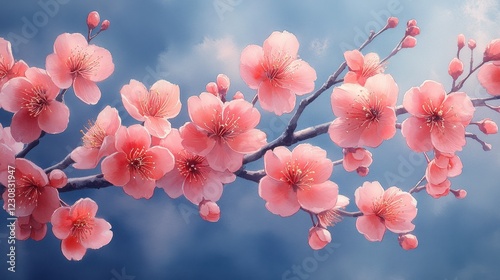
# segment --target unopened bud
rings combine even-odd
[[[415,37],[411,36],[406,36],[404,39],[401,47],[404,48],[412,48],[416,46],[417,41]]]
[[[104,31],[108,29],[110,24],[110,21],[108,20],[104,20],[101,25],[101,31]]]
[[[309,230],[308,241],[308,242],[311,248],[315,250],[319,250],[323,248],[328,244],[331,242],[331,236],[330,232],[326,229],[321,227],[313,227]]]
[[[414,19],[412,19],[407,22],[407,27],[415,26],[417,25],[417,21]]]
[[[399,21],[397,17],[389,17],[387,21],[387,23],[386,27],[389,28],[394,28],[398,25]]]
[[[468,46],[472,51],[475,47],[476,49],[476,41],[473,39],[469,39],[468,42]]]
[[[458,189],[460,190],[453,191],[453,193],[457,199],[464,199],[467,195],[467,191],[462,189]]]
[[[206,91],[216,96],[218,96],[218,87],[216,83],[214,82],[209,82],[206,86]]]
[[[225,94],[229,88],[230,84],[230,80],[229,79],[226,75],[222,74],[219,74],[216,79],[218,88],[220,93],[222,93],[221,92]]]
[[[68,180],[67,176],[66,175],[63,171],[58,169],[55,169],[51,171],[48,176],[49,180],[49,185],[50,185],[55,188],[59,188],[63,187],[67,184]]]
[[[100,19],[99,13],[97,11],[93,11],[89,13],[87,17],[87,24],[88,28],[92,30],[93,29],[97,27],[99,25]]]
[[[207,221],[212,222],[217,222],[220,218],[220,209],[219,207],[215,202],[207,200],[203,200],[199,205],[199,213],[202,218]]]
[[[242,93],[239,91],[238,91],[234,94],[233,99],[244,99],[244,97],[243,93]]]
[[[463,63],[457,58],[453,58],[449,65],[448,73],[455,81],[463,72]]]
[[[457,40],[457,44],[458,50],[461,50],[465,45],[465,39],[466,39],[464,35],[465,34],[459,34]]]
[[[361,166],[356,169],[358,175],[362,177],[363,177],[367,176],[369,172],[369,168],[367,167]]]
[[[485,62],[495,60],[500,60],[500,39],[495,39],[488,44],[484,52],[483,61]]]
[[[420,34],[420,28],[417,26],[411,26],[407,28],[406,33],[408,35],[412,36],[416,36]]]
[[[418,240],[416,236],[412,234],[401,234],[398,236],[398,240],[401,247],[405,250],[410,250],[414,249],[418,247]]]
[[[477,123],[477,124],[480,130],[485,134],[496,134],[498,131],[498,127],[496,123],[492,120],[488,118],[486,118]]]

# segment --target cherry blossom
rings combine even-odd
[[[116,152],[110,155],[103,160],[101,164],[101,168],[105,179],[116,186],[122,187],[127,194],[137,199],[142,198],[151,198],[156,184],[156,180],[160,179],[167,172],[172,170],[174,166],[174,159],[171,153],[166,148],[159,146],[155,146],[151,147],[151,137],[147,131],[143,126],[137,124],[129,127],[120,127],[116,134],[116,140],[115,144]]]
[[[343,166],[346,171],[351,172],[360,168],[361,167],[368,168],[371,164],[373,162],[372,157],[372,153],[367,150],[363,148],[344,148],[343,151]]]
[[[461,150],[466,143],[465,138],[465,127],[470,123],[475,109],[469,97],[464,93],[458,92],[447,94],[442,85],[434,81],[427,80],[419,87],[414,87],[407,91],[404,97],[403,103],[404,107],[411,115],[408,119],[404,120],[402,124],[402,133],[409,147],[416,152],[423,152],[428,151],[434,148],[444,153],[448,153],[452,154]]]
[[[87,249],[98,249],[106,245],[111,241],[113,234],[111,230],[111,225],[104,219],[95,217],[99,206],[91,198],[84,198],[77,201],[70,207],[61,207],[56,210],[52,216],[51,220],[53,233],[57,238],[62,240],[61,249],[64,256],[69,260],[81,260],[85,254]]]
[[[22,60],[15,62],[12,52],[11,46],[10,42],[1,37],[0,38],[0,93],[4,84],[9,80],[15,77],[20,77],[24,76],[25,72],[28,68],[28,65]],[[0,108],[2,108],[0,100]]]
[[[398,86],[390,75],[382,74],[378,74],[367,79],[364,87],[357,84],[344,84],[334,89],[331,98],[331,103],[333,112],[337,117],[330,126],[328,132],[332,140],[338,145],[345,148],[366,146],[373,147],[377,147],[385,140],[392,138],[395,134],[396,130],[395,126],[396,120],[395,109],[398,93]]]
[[[15,140],[20,142],[27,143],[31,142],[39,138],[42,131],[52,134],[62,133],[67,127],[69,120],[69,109],[64,103],[55,100],[60,90],[52,81],[45,70],[33,67],[26,70],[25,77],[19,77],[13,78],[6,83],[2,90],[3,94],[0,97],[5,110],[14,113],[11,124],[11,133]]]
[[[316,226],[318,227],[314,227],[310,228],[308,238],[308,242],[311,248],[315,250],[319,250],[322,249],[331,242],[331,235],[329,231],[327,229],[320,227]]]
[[[437,152],[435,158],[429,162],[425,174],[427,182],[437,185],[443,182],[450,177],[455,177],[461,174],[463,165],[460,159],[457,155],[451,154],[445,154]]]
[[[480,83],[486,90],[488,94],[495,96],[500,95],[500,61],[496,61],[485,64],[481,67],[479,71],[477,76]]]
[[[167,120],[178,115],[181,109],[180,94],[180,87],[164,80],[160,80],[153,84],[148,92],[146,88],[142,83],[132,79],[128,85],[123,86],[120,92],[124,106],[127,111],[134,119],[144,122],[144,126],[151,135],[160,138],[165,138],[171,129],[171,123]]]
[[[263,47],[255,45],[249,45],[242,52],[240,60],[240,73],[242,78],[250,88],[257,89],[257,93],[260,104],[264,110],[272,112],[278,115],[291,112],[295,108],[296,95],[303,95],[311,92],[314,88],[314,81],[317,79],[315,70],[306,62],[298,58],[299,43],[295,35],[286,31],[281,32],[273,32],[264,42]]]
[[[281,146],[271,150],[267,151],[264,157],[264,162],[266,174],[259,182],[259,194],[266,202],[266,207],[270,212],[284,217],[293,215],[301,208],[314,213],[319,213],[331,209],[336,205],[338,193],[338,186],[333,182],[328,180],[333,170],[333,163],[326,156],[326,151],[318,147],[313,146],[309,144],[300,144],[291,151],[286,148]]]
[[[349,203],[349,198],[343,195],[338,195],[337,201],[334,207],[328,210],[318,213],[317,218],[318,216],[319,224],[324,227],[331,226],[332,226],[336,223],[340,222],[342,218],[341,214],[340,214],[339,210],[344,209],[346,208]]]
[[[15,225],[16,239],[22,240],[26,240],[30,238],[34,240],[38,241],[42,240],[45,236],[47,231],[47,223],[41,223],[37,221],[30,214],[29,216],[19,217],[17,219]]]
[[[413,230],[415,226],[411,221],[416,217],[417,211],[416,204],[418,203],[412,195],[396,187],[391,187],[385,191],[378,181],[366,182],[360,187],[356,189],[355,194],[356,204],[363,214],[363,215],[357,218],[356,223],[356,227],[359,232],[364,235],[367,240],[372,241],[382,241],[386,228],[395,233],[405,233]]]
[[[384,72],[384,66],[380,63],[380,59],[377,53],[369,53],[365,56],[358,50],[353,50],[344,52],[344,57],[348,66],[350,71],[345,75],[344,80],[345,83],[355,83],[359,84],[363,86],[368,78],[377,74]]]
[[[199,205],[199,213],[202,218],[207,221],[212,222],[217,222],[220,218],[220,210],[219,206],[215,202],[207,200],[203,200]]]
[[[78,169],[91,169],[96,167],[101,158],[109,155],[115,152],[115,135],[118,129],[121,125],[121,121],[117,109],[106,106],[98,115],[96,121],[92,124],[89,120],[89,126],[84,134],[82,138],[83,145],[76,148],[71,152],[71,157],[75,162],[72,166]]]
[[[495,39],[488,43],[488,44],[485,49],[483,56],[483,61],[485,62],[497,60],[500,60],[500,39]]]
[[[52,78],[54,82],[59,88],[66,89],[73,85],[75,94],[79,99],[88,104],[96,104],[99,100],[101,96],[101,92],[95,83],[102,81],[110,76],[114,70],[111,53],[104,48],[89,44],[83,35],[79,33],[64,33],[57,37],[54,44],[54,52],[46,57],[46,67],[47,71]]]
[[[49,184],[49,179],[43,170],[30,161],[22,158],[17,158],[15,161],[15,195],[16,199],[15,208],[15,216],[22,217],[31,215],[33,219],[40,223],[48,223],[52,214],[60,205],[59,196],[57,189]],[[4,209],[7,209],[8,191],[6,188],[2,196],[4,203]]]
[[[173,155],[175,159],[175,167],[170,171],[165,174],[162,178],[157,181],[157,186],[164,189],[167,194],[173,198],[177,198],[183,194],[188,200],[197,205],[204,200],[209,200],[215,202],[219,200],[223,191],[223,185],[234,181],[236,177],[234,174],[228,171],[216,171],[210,167],[205,157],[188,152],[181,144],[181,138],[178,129],[173,129],[169,135],[160,141],[159,145],[167,148]]]
[[[182,144],[186,150],[201,156],[206,157],[211,168],[218,171],[223,171],[227,170],[234,172],[241,167],[243,156],[249,153],[255,152],[263,146],[266,142],[266,134],[260,130],[255,128],[260,120],[260,113],[252,104],[242,99],[238,99],[223,103],[220,99],[209,93],[205,92],[197,96],[193,96],[188,99],[188,107],[189,115],[192,121],[186,124],[179,129],[182,139]]]

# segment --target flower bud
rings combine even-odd
[[[449,65],[448,73],[455,81],[463,72],[463,63],[457,58],[453,58]]]
[[[108,20],[104,20],[101,25],[101,31],[104,31],[108,29],[110,24],[110,21]]]
[[[399,21],[397,17],[389,17],[387,21],[386,29],[387,28],[395,28],[398,24]]]
[[[467,191],[462,189],[458,189],[460,190],[453,191],[453,193],[457,199],[464,199],[467,195]]]
[[[484,62],[495,60],[500,60],[500,39],[495,39],[488,44],[484,52],[483,59]]]
[[[406,36],[403,41],[402,44],[401,48],[412,48],[416,46],[417,41],[415,37],[411,36]]]
[[[216,83],[214,82],[209,82],[206,86],[206,91],[216,96],[218,96],[218,87]]]
[[[498,131],[498,127],[496,123],[492,120],[488,118],[486,118],[477,123],[477,124],[480,130],[485,134],[496,134]]]
[[[412,19],[407,22],[407,27],[415,26],[417,25],[417,21],[414,19]]]
[[[420,34],[420,28],[417,26],[411,26],[407,28],[406,33],[408,35],[412,36],[416,36]]]
[[[416,236],[412,234],[401,234],[398,236],[398,240],[401,247],[405,250],[411,250],[417,248],[418,244],[418,240]]]
[[[228,77],[227,76],[223,74],[219,74],[216,79],[219,92],[219,93],[224,94],[226,93],[229,88],[230,85],[230,81]]]
[[[356,169],[357,174],[362,177],[363,177],[367,176],[369,172],[369,168],[367,167],[361,166]]]
[[[475,47],[476,49],[476,41],[473,39],[469,39],[468,42],[468,46],[472,51]]]
[[[199,205],[199,213],[202,218],[207,221],[212,222],[217,222],[220,218],[220,209],[218,205],[215,202],[207,200],[203,200]]]
[[[309,230],[308,241],[308,242],[311,248],[315,250],[319,250],[323,248],[328,244],[331,242],[331,236],[330,232],[326,229],[321,227],[313,227]]]
[[[67,184],[68,180],[67,176],[66,175],[63,171],[58,169],[55,169],[51,171],[48,176],[50,185],[55,188],[59,188],[63,187]]]
[[[465,38],[464,34],[459,34],[457,40],[457,44],[458,50],[461,50],[465,45]]]
[[[234,94],[233,99],[233,100],[236,99],[244,99],[244,97],[243,93],[242,93],[239,91],[238,91]]]
[[[97,11],[93,11],[89,13],[87,17],[87,25],[89,29],[93,29],[97,27],[99,25],[100,19],[99,13]]]

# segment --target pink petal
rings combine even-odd
[[[384,234],[386,229],[384,224],[378,216],[374,215],[368,215],[362,216],[357,218],[356,223],[356,227],[359,232],[364,235],[367,240],[372,241],[382,241]]]
[[[146,117],[145,120],[144,126],[152,136],[160,138],[165,138],[171,130],[171,123],[167,120],[163,118],[151,117]]]
[[[99,123],[105,131],[107,135],[114,135],[120,126],[121,124],[121,119],[116,108],[113,108],[108,105],[98,114],[96,121],[96,123]]]
[[[310,188],[298,189],[297,192],[297,198],[301,206],[305,209],[315,213],[319,213],[330,209],[334,207],[337,201],[338,193],[338,185],[331,181],[327,181],[320,184],[311,185]]]
[[[49,54],[46,59],[46,68],[54,83],[56,85],[60,88],[67,89],[72,85],[73,81],[73,76],[65,64],[65,61],[60,59],[57,54]]]
[[[367,89],[357,84],[344,84],[339,87],[335,87],[331,95],[331,104],[333,112],[337,117],[349,117],[353,110],[353,105],[355,102],[356,97],[360,94],[366,95]]]
[[[314,81],[317,79],[316,72],[308,63],[302,60],[296,60],[291,63],[289,67],[296,70],[291,72],[289,76],[287,77],[286,86],[289,90],[298,95],[301,95],[309,93],[313,91],[315,86]]]
[[[203,186],[200,182],[185,180],[183,185],[182,188],[184,194],[187,199],[194,204],[199,204],[203,199]]]
[[[82,34],[78,33],[63,33],[57,37],[54,43],[54,51],[58,56],[61,60],[65,61],[69,57],[71,57],[75,49],[80,49],[84,48],[88,46],[88,44],[85,38]]]
[[[197,129],[196,125],[193,123],[187,123],[179,129],[182,140],[182,145],[188,150],[194,153],[202,156],[206,156],[213,148],[216,142],[213,138],[209,138],[205,133]]]
[[[50,221],[52,215],[56,209],[60,207],[59,197],[59,193],[55,188],[49,187],[44,187],[40,189],[40,193],[38,197],[37,205],[32,214],[33,219],[40,223],[46,223]]]
[[[333,142],[339,146],[345,148],[352,147],[356,147],[360,146],[360,142],[361,134],[363,133],[363,129],[358,128],[353,130],[353,124],[351,120],[347,120],[344,118],[336,118],[329,127],[328,133]]]
[[[203,129],[207,129],[207,123],[210,127],[210,121],[222,114],[222,109],[223,105],[221,100],[209,93],[203,91],[198,98],[198,96],[191,96],[188,100],[188,109],[189,115],[194,124]]]
[[[430,136],[431,132],[429,127],[424,119],[418,118],[412,116],[407,119],[403,121],[401,130],[402,134],[405,138],[408,145],[413,151],[418,152],[425,152],[431,150],[433,147],[433,143]]]
[[[74,219],[77,218],[84,216],[93,218],[96,214],[98,209],[98,206],[96,202],[89,198],[82,198],[75,202],[74,205],[71,207],[69,215]]]
[[[75,95],[81,100],[87,104],[93,105],[97,104],[97,103],[101,97],[101,92],[100,90],[95,83],[95,82],[88,80],[80,76],[77,76],[74,81],[73,88],[74,86]]]
[[[216,142],[209,154],[208,153],[206,157],[209,164],[211,168],[217,171],[225,171],[226,169],[232,172],[236,171],[242,166],[243,154],[238,153],[234,151],[228,146],[221,142]]]
[[[59,93],[59,87],[56,86],[53,82],[51,78],[47,73],[45,70],[38,68],[34,67],[30,67],[32,68],[27,69],[25,73],[26,78],[31,81],[32,84],[38,86],[42,86],[45,90],[45,96],[46,96],[48,100],[52,100],[56,98],[56,97]]]
[[[138,174],[132,173],[130,177],[130,181],[123,185],[123,189],[125,193],[131,196],[136,199],[144,198],[146,199],[150,199],[154,193],[155,185],[155,181],[147,178],[144,178]]]
[[[3,38],[0,38],[0,57],[2,57],[3,61],[2,61],[5,66],[9,69],[12,68],[13,64],[14,64],[14,60],[11,47],[11,43]]]
[[[215,178],[211,176],[210,176],[205,183],[203,187],[203,197],[208,200],[214,201],[215,202],[219,200],[222,195],[223,191],[223,186],[221,182]]]
[[[70,207],[61,207],[57,209],[56,209],[53,214],[51,218],[52,230],[54,235],[59,239],[64,239],[68,237],[71,232],[73,225],[73,223],[69,215],[70,209]]]
[[[431,139],[433,144],[436,149],[444,153],[454,153],[457,151],[461,151],[463,146],[466,144],[465,135],[465,129],[463,125],[459,124],[450,123],[445,121],[442,129],[433,129],[431,132]]]
[[[87,248],[94,249],[98,249],[108,244],[111,240],[113,236],[113,232],[110,230],[111,226],[108,222],[103,219],[99,218],[94,218],[94,224],[91,234],[86,238],[82,238],[81,245]]]
[[[299,47],[299,43],[297,39],[293,34],[286,31],[280,32],[275,31],[264,41],[263,48],[264,53],[269,57],[278,58],[286,56],[290,56],[292,59],[296,59]]]
[[[150,91],[153,92],[157,92],[161,94],[162,98],[167,101],[167,102],[164,108],[162,108],[163,114],[162,112],[162,117],[168,118],[172,118],[178,115],[181,109],[182,105],[180,101],[180,90],[179,86],[164,80],[159,80],[152,85]]]
[[[11,132],[13,137],[16,141],[25,143],[29,143],[39,138],[42,132],[38,124],[38,120],[32,117],[27,109],[22,109],[13,115],[11,126]]]
[[[148,91],[142,83],[132,79],[129,84],[123,86],[120,92],[122,99],[123,104],[128,113],[135,119],[141,121],[145,121],[144,114],[142,107],[142,104],[147,97]]]
[[[397,85],[391,75],[385,74],[378,74],[368,78],[365,83],[364,87],[368,89],[369,92],[373,92],[377,94],[376,102],[386,106],[394,107],[396,104],[398,96],[398,92],[399,90]]]
[[[247,154],[252,153],[257,151],[266,144],[266,134],[262,131],[258,129],[251,129],[232,138],[228,139],[227,144],[231,149],[239,153]]]
[[[488,63],[482,66],[478,72],[477,77],[480,83],[486,90],[489,94],[495,96],[500,94],[500,66],[497,61],[492,63]]]
[[[457,93],[452,93],[448,95],[443,103],[443,108],[447,108],[446,112],[443,117],[447,122],[459,122],[466,127],[472,119],[475,109],[474,105],[472,103],[468,95],[462,92],[455,92]]]
[[[264,78],[264,70],[261,65],[261,60],[263,59],[264,53],[262,47],[255,45],[250,45],[243,49],[240,59],[240,74],[242,78],[248,86],[252,89],[257,89]]]
[[[128,162],[127,157],[125,153],[117,152],[107,157],[102,161],[101,165],[101,169],[103,173],[105,179],[111,183],[116,186],[122,186],[129,182],[131,178],[130,177],[130,172],[128,168]]]
[[[284,113],[288,113],[292,111],[295,106],[296,98],[295,94],[288,89],[275,86],[269,81],[264,81],[260,86],[258,90],[258,96],[260,104],[264,110],[272,112],[279,116]]]
[[[3,88],[0,88],[1,92],[0,97],[0,101],[3,107],[6,111],[15,113],[20,110],[24,107],[24,100],[25,96],[23,91],[30,90],[33,86],[30,81],[26,78],[22,77],[17,77],[19,78],[14,78],[9,80],[8,82],[4,84]]]
[[[180,174],[176,168],[172,171],[167,173],[161,178],[156,182],[157,186],[164,189],[164,190],[169,197],[174,198],[174,199],[179,197],[183,194],[183,190],[182,188],[185,178],[185,177]]]
[[[146,157],[151,157],[151,162],[153,162],[155,167],[152,171],[152,173],[150,176],[152,179],[157,180],[164,176],[165,174],[173,169],[175,164],[175,160],[173,156],[168,149],[160,146],[154,146],[149,149],[146,153]]]
[[[235,100],[228,102],[224,104],[223,115],[227,118],[232,118],[232,116],[239,116],[238,123],[238,130],[242,132],[252,129],[256,127],[260,121],[261,116],[259,111],[249,102],[242,99],[238,99],[240,100]]]
[[[332,161],[328,159],[326,151],[318,147],[307,144],[299,144],[292,152],[292,157],[296,162],[301,170],[305,170],[309,169],[313,171],[313,173],[309,174],[310,178],[313,179],[314,184],[322,183],[329,179],[333,171],[333,165]]]
[[[48,133],[52,134],[56,134],[65,131],[68,126],[69,120],[69,114],[70,116],[69,108],[65,104],[56,101],[52,101],[46,108],[46,109],[42,111],[38,117],[38,123],[40,128]]]
[[[123,151],[127,153],[133,148],[149,148],[151,144],[151,137],[150,135],[144,126],[138,124],[134,124],[127,128],[123,127],[120,128],[115,136],[116,141],[115,145],[118,151]]]
[[[76,237],[72,235],[71,235],[66,238],[67,239],[62,240],[61,247],[62,252],[65,257],[69,260],[74,260],[78,261],[82,259],[86,252],[86,248],[82,246],[82,245]]]
[[[411,114],[417,117],[425,117],[429,114],[426,111],[427,106],[439,107],[443,102],[445,98],[446,93],[444,88],[441,84],[434,81],[428,80],[423,83],[419,88],[414,87],[407,91],[405,94],[403,102],[404,108]]]
[[[300,209],[300,205],[297,199],[297,195],[292,188],[285,183],[275,180],[268,176],[265,176],[260,180],[259,185],[259,196],[265,200],[266,200],[266,208],[274,214],[279,215],[284,217],[293,215]]]
[[[355,71],[362,70],[364,63],[364,58],[362,54],[359,50],[354,50],[350,51],[345,51],[344,53],[344,57],[348,67],[352,70]]]
[[[73,165],[74,168],[81,169],[92,169],[96,167],[98,162],[98,157],[99,149],[97,148],[86,148],[82,146],[75,148],[71,153],[71,157],[75,162]]]
[[[93,45],[89,45],[86,51],[92,54],[92,60],[98,61],[98,66],[94,68],[90,75],[86,78],[93,82],[98,82],[102,81],[110,76],[114,71],[114,65],[112,61],[112,56],[110,52],[106,49]]]
[[[373,203],[378,201],[382,198],[384,194],[384,190],[380,183],[376,181],[372,182],[364,182],[362,186],[357,188],[355,192],[355,201],[358,208],[365,214],[373,214]]]
[[[270,150],[267,151],[264,156],[264,161],[265,171],[267,175],[276,180],[280,180],[283,176],[282,171],[284,168],[286,163],[291,160],[292,153],[284,146],[280,146],[273,149],[272,151]]]

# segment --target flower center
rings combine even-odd
[[[373,203],[373,212],[384,221],[390,221],[394,222],[402,220],[399,218],[401,213],[402,200],[400,197],[399,199],[393,194],[385,198],[381,198]]]
[[[227,114],[223,115],[222,113],[218,112],[215,116],[211,121],[211,125],[207,128],[210,132],[211,136],[215,136],[223,140],[227,140],[239,133],[239,127],[238,123],[240,119],[240,117],[233,114]]]
[[[94,123],[94,124],[89,120],[88,124],[89,126],[85,129],[88,130],[84,133],[82,129],[80,133],[84,134],[82,138],[84,148],[100,148],[102,145],[105,137],[107,136],[105,130],[101,127],[99,123]]]
[[[38,201],[38,198],[41,193],[41,187],[39,183],[31,176],[24,175],[18,180],[16,180],[17,185],[16,192],[16,199],[18,200],[18,204],[22,207],[22,206],[37,205]]]
[[[170,101],[171,95],[162,95],[157,91],[154,90],[149,92],[141,103],[141,109],[144,115],[161,118],[166,116],[170,110],[168,105],[172,102]]]
[[[293,60],[294,60],[292,56],[286,53],[282,53],[281,51],[276,54],[270,56],[266,56],[262,65],[265,72],[266,77],[270,80],[273,85],[277,87],[285,87],[284,83],[289,75],[293,73],[300,66],[300,62],[292,65]]]
[[[205,169],[209,166],[205,163],[204,165],[205,157],[197,155],[190,154],[184,151],[178,153],[176,164],[178,170],[181,175],[185,177],[185,179],[192,183],[192,181],[196,182],[200,181],[202,184],[206,180]]]
[[[146,149],[144,147],[140,148],[132,148],[127,157],[128,161],[128,165],[131,170],[138,174],[144,179],[149,180],[153,180],[153,172],[155,168],[155,163],[152,156],[146,153]]]
[[[73,222],[73,226],[71,230],[72,235],[77,237],[78,242],[82,242],[81,241],[86,239],[92,233],[95,223],[93,219],[91,217],[89,212],[86,216],[80,217],[76,220]]]
[[[316,172],[311,169],[309,163],[302,167],[301,167],[296,160],[291,160],[285,165],[285,169],[281,171],[283,176],[279,179],[284,182],[285,182],[295,190],[300,189],[304,190],[306,189],[310,189],[315,179],[311,176]]]
[[[29,113],[31,117],[35,117],[39,116],[42,111],[46,109],[50,102],[49,101],[46,96],[46,90],[40,86],[35,86],[30,89],[24,90],[23,107],[28,109]]]
[[[69,69],[71,74],[75,77],[78,76],[82,76],[88,78],[94,71],[99,65],[99,57],[94,57],[92,53],[87,52],[89,51],[84,50],[80,47],[75,47],[77,48],[72,49],[71,54],[66,61],[66,65]]]

